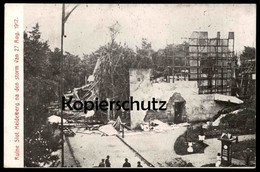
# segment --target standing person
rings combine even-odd
[[[131,164],[129,163],[127,158],[125,158],[125,164],[124,162],[123,167],[131,167]]]
[[[218,152],[217,157],[216,167],[220,167],[221,163],[221,154],[219,153]]]
[[[200,132],[198,137],[199,139],[199,144],[202,144],[205,139],[205,137],[202,125],[200,127]]]
[[[111,164],[109,160],[110,156],[108,154],[107,156],[107,160],[106,158],[105,163],[106,167],[111,167]]]
[[[144,167],[142,166],[140,161],[137,162],[137,167]]]
[[[102,159],[99,165],[99,167],[105,167],[105,159]]]

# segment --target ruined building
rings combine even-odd
[[[215,38],[208,38],[208,33],[194,31],[188,41],[179,45],[169,45],[164,49],[159,50],[151,55],[152,59],[154,65],[149,69],[128,69],[123,61],[123,55],[116,58],[110,58],[110,56],[101,55],[96,64],[90,84],[82,87],[81,89],[87,89],[87,96],[83,96],[82,99],[93,100],[97,97],[101,100],[110,99],[124,101],[128,100],[130,96],[136,101],[142,101],[146,102],[151,101],[153,97],[158,101],[162,100],[167,102],[167,110],[161,111],[135,110],[124,112],[118,111],[96,112],[94,116],[99,119],[103,118],[106,120],[115,120],[119,115],[124,123],[131,124],[131,128],[135,128],[143,122],[153,118],[166,122],[175,123],[208,120],[218,113],[218,111],[228,106],[244,103],[239,99],[231,95],[231,82],[233,78],[232,64],[234,56],[234,33],[229,31],[228,38],[222,40],[219,31]]]
[[[138,110],[131,111],[131,127],[134,128],[144,121],[148,114],[149,115],[166,122],[170,122],[177,123],[189,121],[209,120],[220,110],[227,106],[234,104],[240,104],[244,102],[235,97],[231,96],[232,64],[234,56],[234,33],[229,31],[228,38],[224,39],[220,39],[220,34],[218,31],[216,38],[208,38],[208,32],[197,32],[195,31],[184,45],[169,46],[164,50],[159,50],[157,56],[164,56],[160,60],[152,59],[157,66],[157,68],[149,69],[130,69],[129,73],[130,77],[130,96],[133,96],[136,101],[150,101],[153,97],[157,100],[167,101],[167,110],[165,111],[150,112]]]
[[[198,82],[199,92],[201,94],[207,94],[218,93],[227,95],[231,95],[231,90],[232,68],[232,63],[234,56],[234,32],[229,32],[228,38],[224,39],[220,38],[220,32],[218,32],[216,38],[208,38],[208,32],[193,32],[189,40],[189,69],[190,76],[189,80],[194,80]]]
[[[153,60],[156,65],[167,70],[165,78],[167,78],[167,82],[173,82],[173,80],[182,80],[197,81],[199,90],[199,94],[209,94],[216,93],[228,95],[231,95],[232,66],[234,60],[234,32],[229,32],[228,37],[224,39],[220,37],[220,32],[218,32],[215,38],[208,38],[208,32],[202,32],[194,31],[185,44],[181,45],[177,45],[169,46],[163,51],[161,50],[160,56],[163,56],[163,58],[158,60],[156,56]],[[153,71],[155,75],[157,71]]]
[[[199,89],[197,81],[174,81],[174,83],[166,82],[167,81],[151,82],[150,78],[152,69],[130,69],[130,96],[132,96],[134,100],[140,102],[144,101],[145,106],[147,106],[147,102],[152,100],[153,97],[158,101],[167,101],[167,110],[150,112],[146,110],[140,110],[134,109],[131,112],[130,121],[131,119],[131,128],[135,128],[139,126],[145,119],[148,115],[154,119],[158,119],[164,122],[179,123],[196,121],[209,120],[221,110],[227,106],[244,103],[241,100],[235,97],[221,94],[199,94]]]

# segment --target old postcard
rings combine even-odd
[[[83,168],[195,168],[199,167],[212,168],[256,168],[256,162],[256,4],[13,4],[5,4],[4,67],[4,167]]]

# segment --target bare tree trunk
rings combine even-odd
[[[111,47],[112,53],[110,50],[109,56],[110,70],[111,79],[112,89],[112,100],[114,99],[115,95],[115,91],[114,87],[115,89],[114,80],[114,74],[112,66],[114,65],[112,65],[112,61],[111,59],[113,58],[111,58],[113,50],[113,48],[114,40],[112,39]],[[111,118],[114,119],[115,113],[114,106],[112,106]]]

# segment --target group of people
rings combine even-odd
[[[100,163],[99,162],[99,167],[111,167],[111,164],[109,158],[110,160],[110,156],[108,155],[106,159],[102,159]],[[131,167],[131,163],[129,163],[127,158],[125,158],[125,162],[123,163],[123,167]],[[137,167],[144,167],[142,166],[140,161],[137,162]]]
[[[109,158],[111,157],[108,155],[106,160],[104,159],[103,158],[99,164],[99,167],[111,167],[111,164]]]

